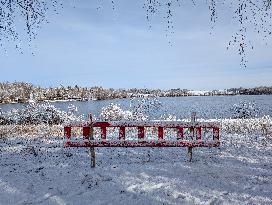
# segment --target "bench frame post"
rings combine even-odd
[[[193,147],[189,146],[188,149],[188,161],[191,162],[192,160],[193,151]],[[196,112],[192,112],[191,117],[191,123],[194,124],[196,122]],[[192,132],[192,136],[194,140],[195,134],[195,125],[193,125],[191,132]]]
[[[95,148],[94,147],[90,147],[89,152],[91,160],[91,168],[95,168],[96,164]],[[94,132],[93,128],[94,127],[90,126],[89,136],[89,140],[94,140],[93,132]],[[91,125],[93,121],[92,119],[92,115],[93,114],[89,113],[89,122]]]

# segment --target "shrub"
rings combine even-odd
[[[107,107],[103,107],[100,116],[100,120],[109,121],[127,120],[138,121],[142,121],[149,120],[149,119],[153,112],[157,111],[161,106],[161,104],[157,98],[151,97],[143,97],[145,98],[135,99],[131,101],[130,110],[126,110],[126,111],[121,108],[120,105],[111,103]]]
[[[238,119],[244,119],[257,117],[259,110],[255,104],[256,103],[243,101],[238,104],[234,104],[232,108],[231,107],[232,116],[233,118]]]
[[[28,124],[44,124],[55,125],[72,122],[79,121],[83,121],[83,117],[81,116],[76,116],[75,113],[74,113],[62,111],[58,109],[49,103],[44,103],[40,104],[32,104],[28,105],[24,108],[20,109],[14,109],[10,111],[6,112],[1,112],[0,115],[0,125],[8,125],[15,124],[19,125]]]

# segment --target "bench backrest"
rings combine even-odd
[[[219,138],[220,134],[220,130],[219,126],[215,123],[207,122],[187,122],[189,123],[178,121],[129,121],[95,122],[91,122],[83,124],[71,125],[65,126],[64,130],[64,134],[67,139],[65,146],[70,147],[218,147],[220,144]],[[82,132],[83,140],[79,141],[72,141],[72,127],[82,127]],[[115,128],[119,129],[119,137],[115,140],[109,140],[107,137],[107,128]],[[157,139],[147,140],[145,133],[145,128],[156,128],[157,132]],[[164,128],[172,128],[176,133],[175,140],[171,140],[164,138]],[[137,140],[132,140],[126,137],[126,128],[137,128]],[[93,128],[100,129],[100,138],[97,140],[93,140]],[[212,139],[208,141],[202,138],[208,128],[212,133]],[[185,136],[185,130],[189,130],[190,136],[192,137],[189,141]]]

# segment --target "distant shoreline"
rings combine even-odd
[[[41,102],[56,102],[79,101],[88,101],[122,99],[126,99],[146,97],[175,97],[198,96],[222,96],[245,95],[272,95],[272,86],[263,86],[252,88],[234,88],[219,90],[193,90],[177,88],[173,89],[165,90],[158,89],[138,88],[118,89],[98,87],[98,86],[93,87],[67,86],[63,86],[48,88],[39,87],[29,83],[21,82],[15,82],[11,83],[8,82],[4,83],[0,83],[0,104],[28,103],[32,101]]]
[[[38,100],[34,102],[40,103],[44,103],[49,102],[49,103],[62,102],[84,102],[99,101],[112,100],[116,100],[137,98],[141,98],[144,96],[135,96],[137,97],[127,98],[117,98],[99,99],[64,99],[46,100]],[[268,95],[272,95],[272,94],[233,94],[227,94],[223,95],[193,95],[175,96],[161,96],[145,95],[145,97],[149,97],[166,98],[185,97],[209,97],[228,96],[253,96]],[[20,102],[15,102],[17,101],[9,102],[0,102],[0,105],[24,104],[28,104],[30,99],[26,100],[28,101]]]

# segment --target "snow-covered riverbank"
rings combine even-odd
[[[94,170],[90,168],[90,160],[86,149],[63,148],[63,139],[59,137],[38,136],[28,137],[11,137],[7,139],[2,139],[0,143],[0,204],[6,205],[13,204],[113,204],[272,204],[272,143],[270,138],[254,134],[230,134],[222,133],[222,144],[220,148],[200,148],[194,149],[193,163],[187,162],[186,148],[101,148],[97,149],[97,166]]]

